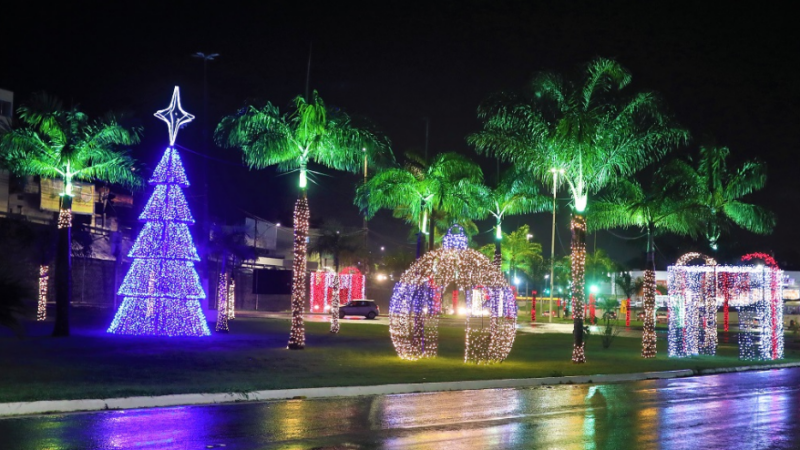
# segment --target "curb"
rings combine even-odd
[[[310,388],[275,390],[264,390],[240,393],[204,393],[101,399],[64,400],[0,403],[0,418],[36,414],[77,412],[194,405],[204,405],[251,401],[257,401],[378,395],[448,391],[531,387],[549,385],[603,383],[666,379],[712,374],[800,367],[800,363],[783,363],[769,365],[706,369],[697,372],[691,369],[685,369],[670,371],[623,374],[591,375],[534,378],[398,384],[363,386]]]

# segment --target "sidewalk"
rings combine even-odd
[[[703,370],[698,373],[690,369],[670,371],[604,375],[591,375],[537,378],[425,383],[393,384],[366,386],[308,388],[275,390],[267,390],[239,393],[207,393],[101,399],[65,400],[7,403],[0,403],[0,418],[34,414],[129,409],[193,405],[203,405],[250,401],[257,401],[397,394],[460,390],[498,389],[519,388],[549,385],[594,383],[595,384],[678,378],[683,377],[755,370],[767,370],[800,367],[800,363],[784,363],[760,366],[746,366]]]

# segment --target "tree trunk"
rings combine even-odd
[[[113,247],[112,253],[115,257],[113,276],[113,296],[114,310],[116,311],[119,304],[120,304],[118,290],[120,286],[120,269],[122,264],[123,258],[122,244],[123,240],[122,235],[120,231],[115,231],[111,233],[112,249]]]
[[[495,249],[494,262],[495,266],[502,270],[501,268],[502,266],[502,254],[501,241],[496,239],[495,242]]]
[[[571,269],[573,281],[572,288],[572,294],[574,325],[573,332],[574,342],[572,360],[575,363],[586,363],[583,322],[584,316],[585,282],[586,231],[585,218],[579,214],[574,214],[571,225],[572,238],[571,251]]]
[[[42,321],[46,320],[46,305],[48,294],[49,269],[46,264],[39,265],[39,292],[37,308],[37,321]]]
[[[652,230],[648,226],[647,233],[647,253],[646,266],[644,272],[644,283],[643,287],[644,301],[644,319],[642,341],[642,358],[654,358],[656,355],[655,313],[654,314],[655,304],[656,282],[655,275],[654,250]]]
[[[306,292],[306,269],[309,208],[305,190],[303,190],[301,197],[297,200],[294,213],[293,274],[293,281],[291,298],[292,318],[289,342],[287,348],[296,350],[305,348],[305,333],[303,315]]]
[[[223,251],[217,291],[217,321],[215,331],[225,333],[229,332],[228,321],[228,297],[227,293],[228,289],[227,270],[227,255]]]
[[[65,194],[62,198],[62,203],[57,224],[58,230],[58,237],[55,278],[56,284],[56,310],[54,330],[52,334],[55,337],[64,337],[70,335],[69,322],[69,314],[72,295],[71,252],[71,240],[72,216],[71,209],[72,197]]]
[[[417,259],[421,258],[422,242],[422,230],[420,230],[417,234],[416,258]]]
[[[431,215],[429,223],[429,230],[428,241],[429,239],[428,247],[428,251],[432,251],[434,250],[435,242],[435,230],[433,217],[433,213],[431,211]]]
[[[334,268],[335,270],[330,312],[331,318],[331,325],[330,332],[335,334],[339,332],[340,326],[339,322],[340,300],[339,266],[339,255],[334,252]]]

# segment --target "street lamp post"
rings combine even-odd
[[[369,255],[368,240],[368,223],[366,212],[363,221],[364,243],[364,249]],[[364,163],[363,170],[364,185],[368,184],[367,183],[368,173],[368,157],[367,153],[366,148],[362,148],[363,158]]]
[[[551,317],[553,313],[552,304],[553,293],[552,290],[552,284],[551,282],[551,287],[549,293],[549,299],[550,297],[549,304],[549,316]],[[550,277],[549,273],[544,275],[545,283],[545,287],[547,283],[547,281]],[[549,322],[552,322],[552,319],[549,319]]]
[[[526,283],[525,296],[531,295],[531,293],[529,289],[528,281],[528,277],[526,277]],[[527,234],[525,239],[529,242],[532,237],[533,239],[533,234]],[[533,300],[531,300],[531,309],[533,309]],[[534,277],[535,275],[535,269],[534,271]]]
[[[203,162],[203,220],[201,224],[202,235],[200,240],[201,256],[205,261],[203,273],[206,278],[207,285],[209,293],[214,291],[211,288],[210,264],[208,260],[208,248],[210,237],[209,214],[209,195],[208,142],[209,138],[208,133],[208,123],[209,118],[208,109],[207,63],[213,60],[220,55],[216,53],[206,54],[202,52],[198,52],[190,56],[203,59],[203,111],[204,117],[202,134]]]
[[[555,231],[556,221],[556,205],[557,185],[558,173],[564,174],[564,169],[551,168],[550,170],[553,174],[553,206],[552,221],[551,244],[551,264],[550,281],[549,322],[552,322],[553,308],[552,309],[553,304],[554,272],[554,261],[555,263],[554,254]]]

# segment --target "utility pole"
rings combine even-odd
[[[191,56],[202,59],[203,63],[203,127],[202,131],[203,171],[203,220],[201,226],[202,235],[200,241],[201,257],[205,262],[203,271],[206,278],[206,289],[208,293],[208,299],[212,298],[211,292],[216,292],[216,289],[211,288],[216,286],[211,280],[209,256],[210,213],[209,208],[209,169],[208,165],[209,149],[209,127],[207,65],[209,61],[212,61],[220,55],[216,53],[206,54],[202,52],[197,52]]]
[[[362,148],[363,157],[364,161],[363,172],[363,181],[365,187],[368,180],[368,157],[366,148]],[[365,252],[369,255],[368,240],[368,222],[366,212],[363,221],[364,244],[365,248]],[[365,264],[364,268],[365,272],[368,267],[369,266]],[[367,192],[367,196],[369,195]]]
[[[427,117],[423,117],[423,121],[425,121],[425,142],[424,153],[426,164],[428,159],[429,139],[429,131],[430,119]]]
[[[307,102],[310,102],[309,92],[310,80],[310,74],[312,55],[313,46],[313,42],[309,42],[309,52],[307,66],[307,72],[305,88],[305,97]]]
[[[551,172],[553,173],[553,208],[552,221],[551,244],[551,266],[550,279],[549,318],[549,322],[552,322],[553,308],[554,284],[554,261],[555,263],[554,254],[555,231],[556,221],[556,199],[558,175],[559,173],[563,174],[565,170],[561,169],[551,168]]]

